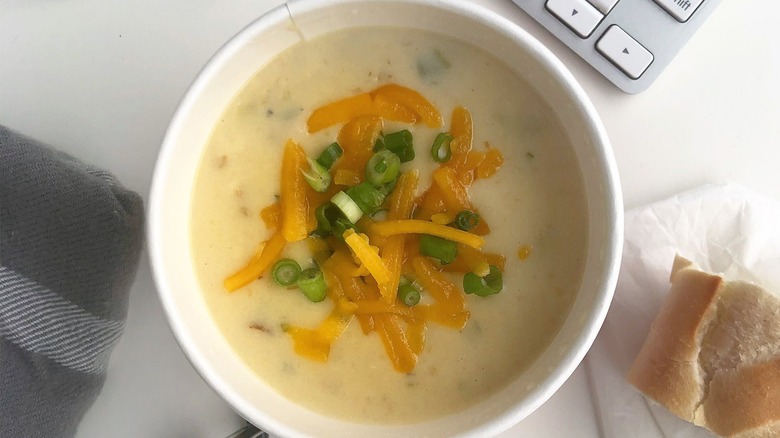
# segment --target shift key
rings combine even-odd
[[[655,0],[655,2],[678,21],[682,23],[687,21],[695,11],[703,2],[703,0]]]

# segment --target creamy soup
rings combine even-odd
[[[583,185],[573,153],[555,115],[530,86],[490,55],[456,40],[417,30],[372,28],[337,32],[294,46],[263,67],[238,94],[217,123],[206,148],[194,188],[191,227],[193,262],[213,318],[238,356],[264,381],[288,398],[323,414],[360,422],[409,423],[453,413],[486,398],[509,383],[539,356],[559,329],[578,290],[584,262],[587,224]],[[409,128],[414,134],[417,159],[402,166],[421,170],[420,192],[427,188],[434,165],[429,148],[437,133],[449,126],[449,116],[456,105],[468,108],[473,116],[475,150],[488,142],[503,153],[506,164],[490,179],[476,181],[470,190],[472,200],[493,231],[486,238],[485,250],[506,255],[503,292],[489,297],[466,296],[471,318],[461,331],[429,323],[425,346],[412,373],[395,372],[375,332],[365,336],[355,320],[334,344],[327,363],[312,362],[295,354],[290,337],[280,329],[283,323],[315,328],[334,307],[330,300],[312,304],[301,293],[276,286],[268,275],[233,293],[226,292],[222,280],[245,264],[270,233],[258,216],[260,209],[274,201],[279,192],[281,156],[286,139],[293,138],[313,157],[336,138],[339,125],[309,135],[305,122],[315,107],[392,81],[419,91],[441,111],[445,121],[442,129],[385,122],[385,133]],[[305,260],[306,245],[287,246],[284,256]],[[517,255],[522,247],[532,250],[525,260]]]

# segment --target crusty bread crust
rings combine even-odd
[[[726,282],[719,276],[700,271],[690,261],[678,256],[675,260],[670,278],[671,288],[627,377],[629,382],[650,398],[664,406],[679,417],[708,428],[719,435],[744,438],[780,436],[780,299],[755,285],[741,282]]]

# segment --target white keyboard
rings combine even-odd
[[[715,8],[721,0],[512,0],[519,6],[623,91],[634,94],[645,90],[650,86]]]

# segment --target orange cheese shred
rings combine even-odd
[[[387,353],[395,370],[399,372],[408,373],[412,371],[416,365],[417,361],[417,357],[409,344],[408,340],[405,333],[399,323],[399,319],[396,315],[386,314],[376,316],[377,330]]]
[[[407,106],[402,103],[381,94],[372,94],[372,113],[381,117],[387,120],[391,120],[409,124],[413,124],[417,122],[419,118],[418,114]]]
[[[506,259],[503,255],[492,253],[486,253],[466,245],[458,244],[458,250],[456,258],[452,263],[442,266],[442,270],[450,272],[458,272],[462,273],[473,272],[479,267],[483,265],[494,265],[498,267],[500,271],[504,272]]]
[[[331,126],[338,124],[347,122],[359,116],[371,113],[373,103],[371,96],[367,93],[362,93],[357,95],[348,97],[322,106],[314,110],[307,121],[307,128],[309,133],[314,133]]]
[[[479,213],[472,203],[466,188],[459,180],[456,171],[449,167],[439,167],[433,174],[434,185],[439,189],[447,211],[457,213],[464,210],[468,210],[477,213]],[[478,235],[487,235],[490,231],[489,227],[483,216],[480,215],[480,220],[477,226],[471,232]]]
[[[427,292],[439,303],[454,311],[459,312],[465,311],[465,300],[463,292],[455,285],[451,282],[427,259],[423,257],[416,257],[412,262],[414,271],[416,278]]]
[[[424,319],[419,319],[409,322],[406,333],[407,340],[412,352],[418,355],[421,354],[425,343],[425,337],[427,325]]]
[[[372,230],[384,236],[389,236],[401,234],[427,234],[439,237],[470,246],[474,248],[480,248],[484,243],[484,239],[479,236],[461,230],[427,221],[412,219],[407,220],[391,220],[372,223]]]
[[[393,303],[396,299],[400,278],[402,272],[404,256],[405,236],[397,235],[388,238],[381,252],[382,260],[390,272],[390,280],[386,283],[380,283],[379,288],[382,298],[388,303]],[[415,203],[415,196],[419,175],[417,171],[403,173],[398,179],[396,187],[390,196],[388,218],[394,220],[407,219],[411,216]]]
[[[441,189],[436,184],[432,184],[426,192],[422,196],[419,202],[419,210],[416,214],[423,218],[429,218],[434,214],[446,212],[447,208],[443,196]]]
[[[335,174],[341,169],[349,170],[359,178],[359,182],[363,181],[365,177],[365,165],[373,154],[373,148],[383,129],[383,122],[382,118],[372,115],[366,115],[352,119],[340,129],[337,140],[343,151],[343,155],[334,165],[331,171]]]
[[[375,97],[380,96],[388,100],[393,101],[412,109],[415,113],[419,115],[421,121],[431,128],[438,128],[442,126],[442,118],[435,106],[419,93],[412,89],[396,84],[387,84],[376,89],[371,92],[371,96]]]
[[[426,99],[419,93],[412,89],[395,84],[389,84],[380,87],[368,93],[362,93],[332,102],[315,109],[307,120],[307,129],[310,134],[332,126],[345,123],[362,116],[376,116],[389,120],[410,124],[414,124],[421,121],[432,127],[440,127],[442,123],[438,110]]]
[[[451,120],[451,127],[450,132],[454,138],[451,144],[453,154],[460,155],[464,155],[471,151],[473,139],[473,125],[471,113],[464,107],[459,106],[453,109]]]
[[[470,312],[455,310],[448,306],[438,304],[433,305],[425,305],[419,306],[418,312],[425,317],[425,320],[458,330],[463,329],[466,325],[470,317]]]
[[[389,282],[391,274],[376,251],[369,245],[368,241],[359,235],[352,229],[347,229],[344,234],[344,239],[347,244],[361,262],[368,270],[378,284],[384,284]]]
[[[332,343],[342,334],[352,320],[355,305],[344,298],[338,300],[328,317],[319,325],[317,329],[311,329],[288,325],[283,326],[284,331],[291,336],[294,346],[294,350],[297,354],[315,361],[324,362],[328,360]]]
[[[450,145],[452,155],[450,160],[445,165],[457,170],[461,169],[465,163],[472,148],[473,138],[473,124],[471,114],[465,107],[457,107],[452,111],[450,133],[454,137]]]
[[[271,230],[276,229],[281,221],[281,206],[279,202],[275,202],[263,208],[260,213],[260,216],[264,223],[267,229]]]
[[[278,258],[287,242],[280,231],[278,229],[272,236],[248,263],[238,271],[225,279],[223,285],[229,292],[233,292],[259,278]]]
[[[362,177],[359,172],[349,169],[337,169],[334,173],[333,178],[333,182],[335,185],[350,186],[357,185],[362,181]]]
[[[489,149],[484,158],[478,166],[476,172],[478,178],[483,179],[488,178],[495,174],[502,166],[504,162],[504,158],[499,149]]]
[[[393,314],[409,318],[416,318],[419,316],[416,312],[414,308],[394,303],[388,303],[383,300],[362,300],[354,303],[356,304],[355,315],[373,315],[386,313]]]
[[[309,229],[309,205],[306,195],[307,190],[309,186],[301,172],[308,165],[305,153],[301,147],[292,140],[288,140],[285,146],[282,163],[281,174],[280,197],[282,224],[282,234],[289,243],[305,239],[308,235]]]

